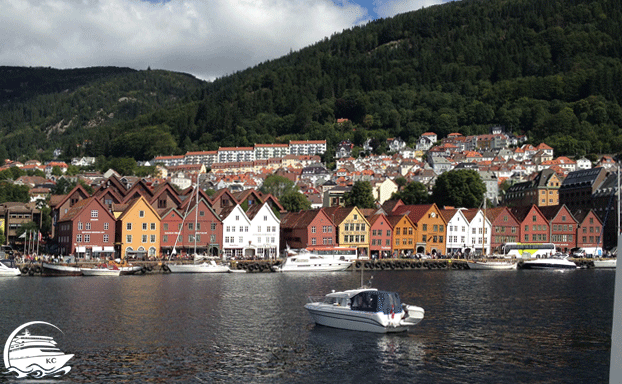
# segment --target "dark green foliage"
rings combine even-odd
[[[294,182],[282,176],[272,174],[267,177],[266,178],[260,190],[262,193],[271,194],[279,199],[283,196],[293,193],[297,193],[297,188],[294,183]]]
[[[304,210],[307,210],[311,208],[311,204],[305,195],[301,193],[297,192],[291,192],[282,196],[279,201],[283,208],[289,212],[296,212]]]
[[[427,188],[423,183],[419,182],[410,182],[403,187],[400,191],[392,194],[391,200],[400,199],[407,205],[423,204],[428,203],[430,198],[428,193]]]
[[[432,195],[432,199],[439,207],[452,206],[457,207],[474,208],[478,207],[482,203],[486,189],[485,185],[482,180],[477,171],[471,170],[457,170],[443,173],[437,178]]]
[[[345,205],[349,207],[355,206],[361,209],[370,208],[375,208],[375,201],[373,195],[372,188],[371,184],[367,181],[358,181],[354,183],[351,191],[346,193],[344,196]]]
[[[193,150],[214,150],[221,146],[241,146],[301,139],[326,139],[330,151],[344,138],[357,142],[366,137],[376,137],[375,151],[381,150],[385,138],[399,136],[409,144],[425,131],[435,131],[441,138],[454,131],[469,135],[487,133],[491,125],[501,124],[513,133],[525,133],[532,143],[544,142],[556,148],[557,154],[580,155],[598,152],[622,153],[622,58],[622,2],[615,0],[494,0],[452,2],[368,23],[332,36],[304,49],[206,84],[186,75],[154,70],[140,71],[118,68],[95,68],[62,71],[42,68],[0,68],[0,89],[10,90],[0,95],[0,156],[5,150],[9,158],[42,156],[55,148],[63,148],[65,158],[84,154],[92,156],[128,156],[144,161],[155,155],[178,154]],[[348,123],[336,124],[338,118],[348,118]]]
[[[0,203],[9,202],[21,202],[26,203],[30,201],[29,191],[29,187],[24,185],[17,185],[10,182],[4,181],[0,181]]]

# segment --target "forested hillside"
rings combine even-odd
[[[40,68],[0,67],[0,158],[16,159],[20,157],[50,159],[55,148],[61,148],[68,157],[96,152],[105,156],[110,152],[111,142],[96,140],[100,132],[105,132],[121,122],[132,120],[140,116],[188,102],[206,83],[188,75],[164,71],[138,71],[126,68],[102,67],[64,70]],[[163,132],[157,140],[152,140],[153,144],[170,141],[169,132]]]
[[[491,125],[499,124],[516,133],[525,133],[532,142],[546,142],[562,154],[574,155],[622,151],[622,51],[622,3],[617,0],[463,0],[380,20],[343,32],[289,55],[205,84],[197,93],[192,82],[180,82],[166,92],[157,93],[160,101],[145,108],[142,102],[120,103],[118,99],[132,92],[121,83],[109,88],[124,89],[111,95],[104,79],[88,95],[100,104],[73,102],[85,110],[96,111],[105,117],[114,112],[114,118],[104,118],[110,125],[87,125],[95,118],[57,114],[53,120],[43,106],[36,116],[20,116],[29,110],[25,104],[5,103],[0,111],[0,127],[18,140],[0,142],[10,151],[27,137],[28,148],[39,145],[44,149],[61,142],[66,149],[88,138],[94,144],[82,149],[92,156],[132,156],[139,160],[158,154],[184,153],[189,150],[212,150],[220,146],[241,146],[294,139],[327,139],[329,146],[347,137],[359,144],[367,137],[374,137],[379,144],[387,137],[399,136],[406,140],[415,140],[422,132],[433,131],[442,137],[451,132],[470,134],[486,132]],[[50,99],[69,95],[55,92],[52,96],[40,96],[40,105],[56,105]],[[148,70],[131,74],[154,84],[162,77],[151,78]],[[73,125],[61,132],[53,127],[66,125],[71,120]],[[158,72],[170,81],[180,75]],[[347,118],[351,123],[336,125],[337,118]],[[156,147],[151,146],[149,140],[156,140]]]

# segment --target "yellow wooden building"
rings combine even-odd
[[[118,205],[114,205],[114,213],[117,218],[116,227],[116,241],[115,245],[117,254],[126,259],[140,259],[159,256],[160,252],[160,217],[154,208],[141,196],[131,200],[126,204]]]

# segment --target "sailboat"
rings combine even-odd
[[[486,197],[484,194],[483,205],[484,211],[483,215],[482,248],[482,253],[484,258],[481,260],[474,260],[467,263],[469,269],[478,270],[508,270],[517,269],[517,262],[495,261],[490,261],[486,259],[486,222],[487,218],[486,211]]]
[[[199,200],[199,180],[200,176],[198,174],[197,179],[197,183],[195,187],[196,193],[194,230],[195,230],[194,239],[194,252],[193,254],[194,264],[168,263],[167,266],[171,273],[226,273],[230,271],[229,267],[221,264],[217,264],[214,259],[210,259],[201,263],[198,262],[209,258],[197,255],[196,249],[197,245],[197,231]],[[176,254],[176,250],[177,240],[182,229],[190,204],[188,204],[185,215],[172,251],[171,255]]]

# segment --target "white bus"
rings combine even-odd
[[[533,258],[542,258],[549,257],[557,252],[554,243],[506,243],[500,246],[500,250],[503,255],[507,257],[528,259]]]

